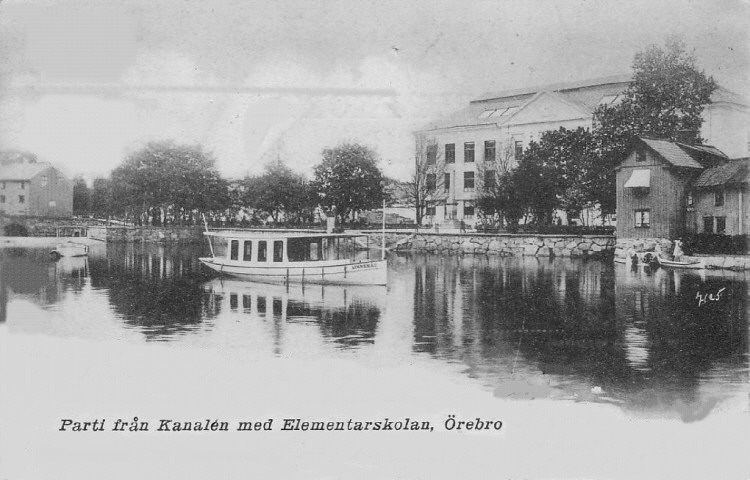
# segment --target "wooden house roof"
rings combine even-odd
[[[736,184],[750,183],[750,158],[736,159],[715,167],[706,169],[694,182],[693,186],[697,188],[703,188]]]
[[[38,162],[34,163],[20,163],[0,166],[0,180],[12,181],[25,180],[29,180],[36,176],[36,175],[52,166],[50,163],[44,162]]]
[[[695,146],[671,141],[639,137],[639,140],[642,142],[666,161],[676,167],[701,169],[714,165],[718,162],[726,161],[728,157],[715,147],[702,145]]]

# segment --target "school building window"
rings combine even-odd
[[[465,203],[464,206],[463,210],[464,218],[470,219],[474,217],[475,212],[475,208],[473,204],[471,203]]]
[[[250,240],[244,242],[243,256],[243,260],[246,261],[251,261],[252,257],[252,246],[253,242]]]
[[[688,206],[692,207],[694,204],[694,200],[693,195],[691,191],[690,190],[687,194],[686,200],[687,206]]]
[[[484,142],[484,161],[494,162],[496,158],[496,143],[494,140]]]
[[[426,179],[426,188],[428,192],[432,192],[435,191],[436,187],[436,174],[427,174]]]
[[[650,228],[650,209],[640,209],[635,211],[635,221],[634,226],[637,228]]]
[[[722,190],[718,190],[714,192],[715,202],[715,206],[723,206],[724,204],[724,191]]]
[[[23,195],[19,195],[19,202],[20,204],[24,204],[25,202],[25,196]]]
[[[474,142],[467,142],[465,143],[464,144],[464,162],[474,162],[475,158],[474,157]]]
[[[713,233],[714,229],[713,227],[714,225],[714,217],[710,216],[707,216],[703,217],[703,229],[704,233]]]
[[[636,155],[636,162],[645,162],[646,160],[646,153],[645,151],[641,149],[642,150],[637,150]]]
[[[25,189],[25,182],[23,181],[21,181],[20,184],[21,189]]]
[[[427,164],[429,165],[433,165],[436,163],[437,153],[437,145],[428,145],[427,148]]]
[[[484,186],[487,188],[492,188],[495,186],[496,182],[496,178],[495,171],[493,170],[486,170],[484,176]]]
[[[429,216],[435,216],[436,212],[436,207],[434,206],[427,206],[426,209],[426,215]]]
[[[451,174],[449,173],[445,173],[444,176],[444,187],[446,192],[448,192],[450,190],[451,182]]]
[[[719,234],[724,234],[726,231],[726,217],[722,216],[718,217],[715,217],[716,225],[716,233]]]
[[[515,141],[514,145],[515,149],[515,159],[519,161],[522,157],[523,153],[523,145],[522,141]]]
[[[41,186],[44,187],[46,186],[48,182],[48,178],[47,175],[42,175],[40,179]]]
[[[473,190],[474,188],[474,180],[475,180],[473,171],[469,172],[464,172],[464,190]]]
[[[445,147],[445,159],[446,163],[455,163],[455,144],[446,144]]]

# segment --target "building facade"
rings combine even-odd
[[[730,235],[750,234],[750,196],[747,189],[750,184],[750,158],[736,159],[716,167],[707,169],[692,183],[692,187],[688,194],[686,210],[686,230],[691,233],[710,233]]]
[[[435,215],[431,220],[438,223],[453,220],[464,220],[468,225],[476,222],[475,201],[489,172],[513,168],[530,142],[539,139],[544,132],[564,128],[574,130],[579,127],[592,128],[593,113],[599,105],[617,103],[630,83],[632,76],[626,75],[483,95],[470,103],[468,107],[444,119],[434,122],[418,132],[419,137],[432,139],[439,148],[438,157],[444,159],[444,168],[435,175],[445,175],[441,186],[446,190],[429,210]],[[713,103],[705,108],[702,134],[707,142],[734,157],[750,155],[750,108],[747,101],[739,96],[720,87],[712,97]]]
[[[0,165],[0,213],[11,215],[66,217],[71,216],[73,212],[73,183],[58,169],[47,162],[21,162]]]

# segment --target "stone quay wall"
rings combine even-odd
[[[197,226],[189,226],[181,227],[177,226],[163,227],[139,226],[101,226],[99,227],[89,227],[88,232],[89,237],[98,240],[109,242],[158,242],[181,243],[193,243],[205,241],[204,228]]]
[[[666,258],[670,258],[673,252],[674,244],[671,240],[663,238],[618,238],[615,247],[615,257],[622,258],[626,257],[626,253],[631,249],[637,252],[652,252]]]
[[[444,254],[474,254],[507,256],[568,257],[603,257],[611,254],[615,247],[615,237],[608,235],[544,235],[510,234],[449,233],[395,232],[386,232],[386,246],[392,250],[401,251],[414,251]],[[380,245],[381,233],[369,232],[371,246]]]

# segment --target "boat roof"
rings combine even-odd
[[[216,231],[212,232],[204,232],[204,235],[233,239],[277,239],[300,238],[346,238],[366,236],[366,233],[332,233],[309,231],[304,232],[300,231]]]

